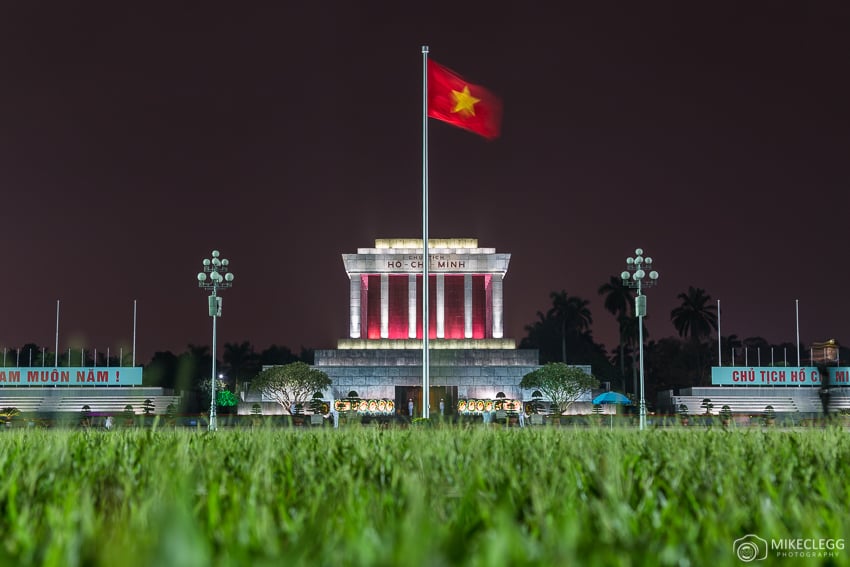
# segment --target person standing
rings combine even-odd
[[[414,403],[412,399],[413,398],[410,398],[408,404],[409,415],[411,419],[412,419],[414,415]]]
[[[112,416],[107,416],[105,421],[104,426],[106,430],[111,430],[113,426],[113,420]]]
[[[443,416],[444,414],[445,407],[444,400],[445,399],[441,398],[439,403],[439,407],[440,415]]]

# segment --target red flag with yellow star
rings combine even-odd
[[[428,116],[468,130],[489,139],[497,138],[500,133],[502,110],[501,100],[483,87],[470,83],[453,71],[428,59]]]

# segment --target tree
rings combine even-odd
[[[223,361],[227,368],[227,377],[234,380],[234,390],[238,391],[238,384],[252,378],[261,370],[260,356],[256,354],[252,345],[247,340],[240,343],[224,343]]]
[[[178,366],[178,357],[169,351],[156,351],[149,362],[144,369],[144,379],[145,385],[157,386],[170,389],[174,389],[177,384]]]
[[[537,312],[538,320],[532,324],[525,327],[528,334],[520,343],[520,348],[531,348],[539,350],[541,360],[543,363],[569,360],[575,364],[589,364],[597,368],[611,365],[603,346],[595,343],[590,328],[592,316],[588,307],[589,301],[576,297],[568,297],[565,291],[550,293],[554,305],[545,313]]]
[[[520,387],[524,389],[538,389],[557,407],[558,415],[564,414],[575,401],[590,389],[598,387],[599,381],[581,368],[560,363],[549,363],[536,370],[525,375],[520,382]]]
[[[721,361],[722,363],[724,358],[727,366],[732,365],[731,360],[733,349],[739,349],[742,347],[742,343],[739,337],[735,334],[732,334],[727,337],[725,336],[721,336]]]
[[[674,337],[666,337],[656,341],[649,341],[644,350],[646,378],[646,388],[649,393],[647,399],[655,399],[658,391],[699,385],[699,382],[694,382],[694,365],[693,358],[685,350],[685,344],[681,339]]]
[[[745,338],[742,342],[744,349],[742,357],[745,362],[745,365],[753,365],[752,361],[755,359],[760,366],[761,354],[762,350],[764,351],[766,360],[770,352],[770,345],[767,340],[759,336]]]
[[[592,322],[592,316],[588,307],[589,302],[576,296],[568,297],[565,290],[558,293],[552,292],[550,296],[553,302],[553,306],[549,311],[547,315],[559,323],[561,342],[561,362],[566,362],[566,342],[568,333],[573,334],[578,334],[589,329]]]
[[[201,381],[199,385],[200,391],[207,396],[207,400],[210,396],[211,392],[211,378],[206,378]],[[226,385],[224,381],[220,378],[216,378],[216,392],[226,391]]]
[[[604,307],[617,318],[619,330],[619,343],[618,347],[619,353],[620,374],[625,378],[625,358],[626,332],[628,324],[632,318],[628,317],[632,305],[634,300],[634,293],[632,289],[623,285],[622,280],[619,276],[611,276],[608,283],[604,284],[598,288],[598,295],[605,295]]]
[[[717,330],[716,306],[708,304],[711,299],[710,295],[707,295],[704,289],[689,286],[688,291],[677,296],[682,301],[682,305],[673,309],[671,313],[671,320],[680,337],[689,337],[696,342],[711,335],[712,330]]]
[[[34,343],[28,343],[17,349],[17,365],[21,367],[29,367],[34,365],[32,364],[38,365],[38,360],[40,359],[41,351],[41,347]]]
[[[709,304],[711,297],[702,289],[689,286],[688,291],[677,296],[682,301],[682,305],[671,310],[671,320],[680,337],[689,337],[692,345],[696,351],[696,368],[698,378],[697,382],[701,383],[705,377],[702,361],[706,358],[698,347],[702,344],[702,339],[710,336],[712,331],[717,329],[717,323],[716,306]]]
[[[212,357],[209,346],[189,344],[187,347],[187,351],[180,355],[177,362],[176,383],[176,388],[182,391],[197,390],[203,387],[202,385],[205,380],[209,382],[212,366]],[[209,392],[209,385],[207,385],[207,392]]]
[[[217,391],[216,403],[219,406],[227,408],[231,408],[238,405],[239,399],[234,393],[225,389]]]
[[[286,365],[272,367],[260,372],[252,382],[252,388],[279,403],[288,413],[294,405],[301,405],[311,398],[315,392],[327,389],[332,383],[329,377],[324,372],[311,368],[308,364],[298,361]]]
[[[260,353],[260,366],[283,365],[298,361],[299,357],[293,353],[289,347],[272,344]]]

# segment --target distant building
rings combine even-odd
[[[152,404],[151,414],[165,414],[169,404],[179,407],[181,398],[159,387],[146,387],[142,385],[142,367],[0,367],[0,408],[13,407],[30,416],[48,417],[87,413],[92,424],[100,423],[106,415],[123,413],[127,405],[132,406],[134,414],[144,414],[146,400]]]
[[[710,413],[717,416],[726,405],[732,414],[743,420],[749,417],[758,418],[768,413],[779,415],[780,419],[793,420],[821,417],[825,410],[831,413],[850,412],[850,367],[840,366],[839,353],[840,347],[834,339],[819,343],[813,343],[810,348],[808,365],[792,367],[785,361],[769,366],[721,366],[712,368],[712,386],[684,388],[677,391],[671,390],[660,392],[658,401],[659,409],[666,413],[680,413],[684,406],[690,415]],[[711,407],[707,409],[704,400],[710,400]],[[801,357],[801,362],[805,364],[807,359]]]

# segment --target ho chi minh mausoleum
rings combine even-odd
[[[504,311],[503,286],[511,255],[480,247],[476,239],[429,239],[429,295],[430,413],[437,414],[442,399],[446,413],[454,413],[460,401],[493,400],[501,393],[508,400],[522,400],[531,397],[517,386],[524,375],[539,367],[537,350],[517,350],[515,340],[504,337],[503,320]],[[372,248],[358,248],[357,253],[341,255],[349,280],[349,336],[339,340],[335,350],[316,350],[314,365],[332,379],[332,395],[336,400],[345,399],[352,390],[362,399],[385,400],[406,415],[409,401],[414,401],[414,415],[422,415],[422,292],[423,243],[421,239],[378,239]]]

